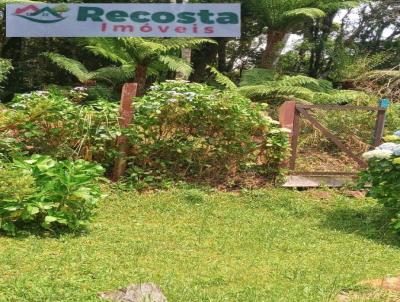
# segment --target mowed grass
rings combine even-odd
[[[299,192],[277,189],[235,193],[206,193],[194,190],[179,190],[148,194],[112,192],[100,205],[96,219],[91,225],[87,233],[78,236],[64,235],[57,238],[32,236],[16,238],[0,237],[0,301],[101,301],[97,296],[98,292],[120,288],[132,283],[153,282],[160,286],[170,301],[333,301],[341,289],[354,288],[360,280],[400,274],[400,250],[397,244],[400,240],[388,233],[383,210],[373,200],[351,199],[337,193]]]

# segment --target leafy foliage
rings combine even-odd
[[[0,84],[6,80],[9,73],[12,71],[13,67],[10,60],[0,58]],[[0,93],[3,87],[1,85],[0,88]]]
[[[400,65],[395,68],[388,70],[372,70],[365,73],[359,76],[355,81],[356,85],[368,93],[372,93],[382,98],[389,98],[393,102],[400,103]]]
[[[250,0],[246,3],[255,15],[259,16],[261,22],[270,28],[276,30],[291,30],[306,19],[314,20],[325,15],[324,11],[323,11],[317,7],[317,3],[307,0],[299,0],[282,2],[270,0]]]
[[[73,89],[73,95],[65,96],[57,90],[37,92],[16,96],[13,102],[7,107],[0,111],[0,153],[9,158],[11,153],[18,149],[24,153],[49,155],[58,159],[84,159],[101,163],[106,167],[110,165],[114,155],[113,147],[116,139],[120,132],[118,122],[118,105],[103,100],[99,100],[86,104],[78,104],[76,98],[77,92]]]
[[[351,90],[340,90],[334,89],[332,85],[329,81],[316,79],[302,75],[289,76],[287,75],[280,75],[268,69],[260,69],[256,68],[244,72],[239,90],[244,96],[257,100],[277,101],[294,98],[300,100],[316,104],[326,104],[330,103],[339,104],[347,104],[351,103],[356,104],[369,101],[369,96],[362,92]]]
[[[68,229],[73,231],[81,229],[93,216],[93,211],[100,196],[99,188],[95,181],[105,171],[101,166],[81,160],[75,162],[65,161],[56,161],[47,156],[33,155],[31,158],[2,165],[0,172],[0,229],[11,235],[15,235],[17,231],[23,229],[42,228],[54,231],[62,229]]]
[[[4,81],[7,77],[7,76],[12,69],[13,68],[10,60],[4,59],[0,59],[0,83]]]
[[[325,16],[325,12],[318,8],[296,8],[298,9],[294,9],[284,12],[282,16],[284,21],[286,21],[289,23],[293,22],[296,19],[304,20],[306,18],[313,20],[315,20],[324,16]]]
[[[254,105],[247,99],[234,92],[222,92],[201,84],[191,84],[184,82],[168,82],[155,85],[145,96],[135,102],[135,121],[127,133],[133,148],[130,155],[130,177],[136,181],[142,179],[152,180],[162,175],[178,179],[187,179],[223,181],[232,178],[245,171],[257,171],[268,176],[274,176],[279,170],[278,165],[284,157],[287,146],[287,135],[280,129],[276,123],[262,112],[263,105]]]
[[[365,172],[361,173],[361,185],[364,186],[368,184],[372,185],[368,192],[369,196],[375,198],[387,208],[392,213],[393,221],[393,226],[395,230],[400,233],[400,197],[399,193],[400,189],[400,184],[399,180],[400,174],[400,130],[394,135],[387,137],[390,142],[383,144],[375,150],[365,153],[364,156],[368,161],[368,168]]]
[[[240,85],[243,86],[263,85],[265,82],[272,81],[275,79],[275,72],[271,70],[267,69],[259,68],[254,68],[249,70],[245,70],[242,75]]]
[[[333,69],[329,75],[331,79],[337,82],[342,82],[348,80],[355,80],[359,78],[365,78],[369,76],[373,76],[374,74],[373,70],[380,66],[385,62],[389,60],[392,54],[384,52],[379,53],[371,55],[363,55],[356,51],[355,53],[349,52],[349,50],[343,47],[338,47],[340,48],[336,49],[335,48]]]

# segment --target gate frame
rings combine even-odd
[[[295,101],[287,101],[279,108],[279,118],[281,127],[287,128],[291,131],[289,136],[291,148],[291,156],[289,161],[285,164],[289,169],[292,174],[303,175],[353,175],[357,173],[341,172],[295,172],[298,146],[298,141],[300,134],[300,120],[302,116],[311,124],[313,128],[318,130],[321,132],[342,151],[344,152],[359,165],[360,168],[366,168],[367,164],[364,160],[355,154],[344,145],[339,138],[323,125],[310,113],[314,109],[343,111],[346,110],[360,110],[377,112],[375,128],[373,138],[373,146],[376,147],[382,143],[386,117],[386,113],[390,103],[388,99],[383,99],[378,102],[378,107],[366,106],[340,105],[311,105],[298,103]]]

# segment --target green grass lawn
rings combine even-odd
[[[362,279],[400,274],[400,251],[397,239],[387,232],[382,209],[371,200],[350,199],[334,193],[327,199],[321,199],[316,192],[295,192],[277,189],[237,193],[201,193],[197,191],[179,190],[153,194],[123,193],[111,193],[100,205],[96,219],[90,226],[88,233],[79,236],[65,235],[58,238],[29,236],[16,238],[0,237],[0,301],[100,301],[96,294],[100,291],[115,289],[132,283],[151,282],[159,284],[170,301],[334,301],[337,294],[341,289],[352,288]]]

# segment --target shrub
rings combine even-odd
[[[73,89],[68,98],[58,90],[48,91],[39,91],[16,96],[12,103],[0,110],[0,130],[2,134],[0,138],[0,154],[4,153],[3,157],[7,157],[13,149],[19,148],[21,152],[32,154],[42,154],[51,156],[57,159],[83,159],[100,163],[106,167],[110,165],[114,156],[114,146],[115,140],[119,133],[118,116],[118,105],[102,100],[84,104],[77,103],[86,94],[80,89]]]
[[[393,135],[386,138],[390,141],[383,144],[374,150],[364,153],[363,157],[368,161],[368,170],[362,173],[361,178],[361,185],[365,187],[366,183],[372,185],[368,193],[371,197],[375,198],[389,210],[393,215],[393,226],[396,231],[400,233],[400,168],[400,130]]]
[[[132,177],[136,180],[144,177],[153,179],[167,176],[177,179],[215,180],[226,181],[228,177],[234,177],[245,171],[255,171],[266,176],[275,176],[278,172],[280,163],[285,156],[288,144],[286,132],[278,127],[278,123],[274,121],[264,113],[262,104],[256,104],[235,92],[229,91],[223,92],[201,84],[180,82],[173,82],[160,83],[152,87],[146,96],[135,101],[135,114],[134,121],[127,134],[133,146],[129,164]]]
[[[0,229],[9,234],[15,235],[18,230],[30,228],[42,228],[55,231],[62,229],[77,230],[84,226],[91,218],[97,201],[101,195],[96,180],[104,172],[101,166],[80,160],[74,162],[68,161],[57,161],[47,156],[34,155],[29,159],[3,164],[0,168]]]
[[[0,58],[0,83],[4,82],[7,78],[9,73],[12,71],[13,67],[11,63],[11,60],[5,59]],[[1,94],[3,88],[1,85],[0,88],[0,92]]]

